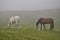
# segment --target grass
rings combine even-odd
[[[14,29],[10,28],[1,28],[0,31],[0,40],[60,40],[60,32],[54,31],[47,31],[41,30],[43,31],[40,30],[32,29],[26,28],[27,29],[22,29],[12,28]]]

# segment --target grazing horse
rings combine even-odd
[[[13,18],[13,16],[9,19],[8,26],[10,26],[15,23],[17,25],[17,27],[20,21],[20,17],[18,16],[14,16]]]
[[[43,18],[43,17],[39,19],[36,23],[36,27],[38,30],[38,25],[40,22],[41,26],[41,31],[42,29],[42,25],[43,25],[45,30],[46,30],[45,25],[46,24],[50,24],[50,30],[54,29],[54,22],[52,18]]]

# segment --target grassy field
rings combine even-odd
[[[14,29],[8,28],[4,28],[2,29],[1,27],[0,32],[0,40],[60,40],[60,32],[56,31],[40,31],[40,30],[25,28],[27,29],[20,29],[12,28]]]
[[[59,14],[60,12],[55,10],[53,11],[49,10],[47,11],[12,11],[4,12],[0,12],[0,40],[60,40],[60,18],[59,20],[60,15]],[[35,21],[42,16],[45,17],[52,17],[55,21],[55,27],[53,31],[49,31],[49,27],[48,26],[50,25],[46,25],[47,30],[46,31],[42,30],[37,30],[35,25]],[[7,26],[8,21],[11,16],[14,16],[17,15],[21,16],[20,24],[19,27],[13,26],[15,25],[11,26],[14,28],[8,27]],[[50,13],[51,13],[51,14],[50,15]],[[39,26],[40,26],[40,25],[39,24]]]

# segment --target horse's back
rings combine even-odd
[[[39,19],[40,23],[42,23],[46,24],[54,22],[53,21],[53,19],[51,18],[41,18]]]
[[[50,21],[54,20],[51,18],[40,18],[40,20]]]
[[[19,20],[20,18],[20,16],[15,16],[15,19]]]
[[[20,18],[20,16],[15,16],[15,18]]]

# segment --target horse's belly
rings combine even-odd
[[[15,23],[17,22],[13,22],[11,23]]]

